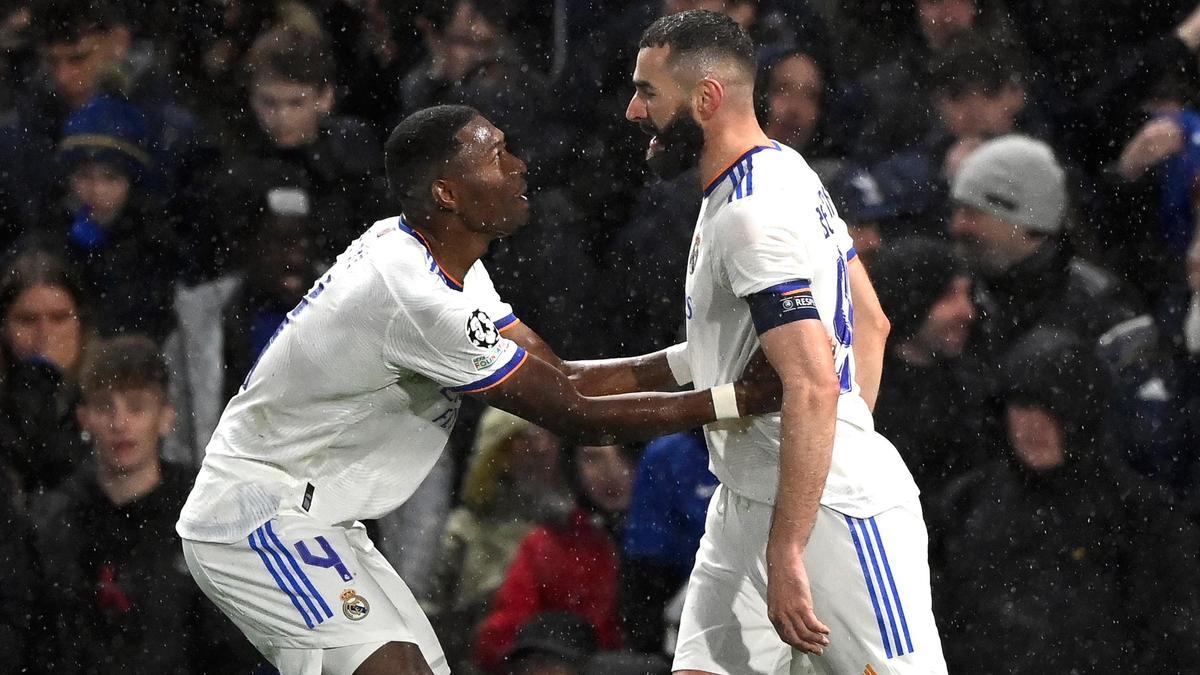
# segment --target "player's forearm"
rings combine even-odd
[[[781,416],[780,465],[779,481],[768,543],[768,558],[803,552],[815,522],[821,496],[830,467],[836,419],[838,388],[834,380],[785,385]]]
[[[694,428],[716,421],[717,417],[709,389],[696,392],[666,393],[662,392],[644,392],[596,397],[583,397],[544,425],[571,442],[596,445],[623,442],[645,441],[665,435]]]
[[[612,359],[564,362],[564,371],[570,378],[572,383],[580,393],[589,396],[601,396],[644,391],[670,391],[678,389],[665,359],[659,352],[640,356]]]

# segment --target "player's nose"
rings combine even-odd
[[[625,116],[628,121],[637,122],[646,119],[646,106],[635,93],[631,98],[626,110]]]

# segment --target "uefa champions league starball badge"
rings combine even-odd
[[[354,589],[346,589],[341,593],[340,597],[343,603],[342,608],[343,613],[350,621],[358,621],[366,617],[370,610],[370,605],[366,599],[358,595]]]

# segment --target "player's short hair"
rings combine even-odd
[[[734,62],[752,81],[756,71],[756,50],[753,41],[741,26],[725,14],[704,10],[689,10],[659,18],[645,30],[639,43],[639,49],[665,46],[670,48],[668,63],[678,63],[680,59],[701,57],[716,57]]]
[[[405,118],[396,126],[385,143],[385,168],[390,195],[406,210],[422,210],[429,200],[428,187],[437,177],[445,163],[456,155],[461,145],[455,135],[480,113],[472,107],[460,105],[439,105],[418,110]]]
[[[136,334],[127,334],[102,341],[89,356],[81,374],[80,387],[85,398],[108,391],[152,388],[165,396],[168,388],[169,374],[165,361],[155,342],[147,336]]]
[[[288,26],[279,26],[265,32],[256,38],[248,53],[245,64],[249,83],[262,80],[278,80],[291,83],[323,88],[333,83],[336,69],[334,60],[321,36],[310,34]]]

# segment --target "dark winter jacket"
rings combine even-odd
[[[37,517],[38,540],[47,580],[42,596],[58,616],[54,648],[44,652],[55,661],[52,672],[69,674],[148,673],[248,673],[258,659],[234,627],[202,594],[186,568],[174,525],[192,484],[190,471],[165,463],[160,485],[147,495],[122,506],[114,506],[98,485],[95,466],[85,465],[59,490],[47,495]]]
[[[1200,542],[1194,528],[1157,489],[1099,458],[1084,458],[1048,474],[1035,474],[1012,461],[998,460],[964,476],[950,486],[934,508],[928,509],[935,604],[950,672],[1027,673],[1189,672],[1200,657],[1200,647],[1195,639],[1200,571],[1195,558]]]
[[[975,300],[979,315],[973,340],[974,347],[985,360],[996,363],[1002,360],[1011,346],[1037,328],[1060,328],[1077,334],[1084,342],[1092,344],[1110,328],[1139,314],[1139,304],[1119,279],[1106,270],[1075,255],[1067,242],[1052,238],[1031,255],[1002,274],[979,280],[976,285]]]

